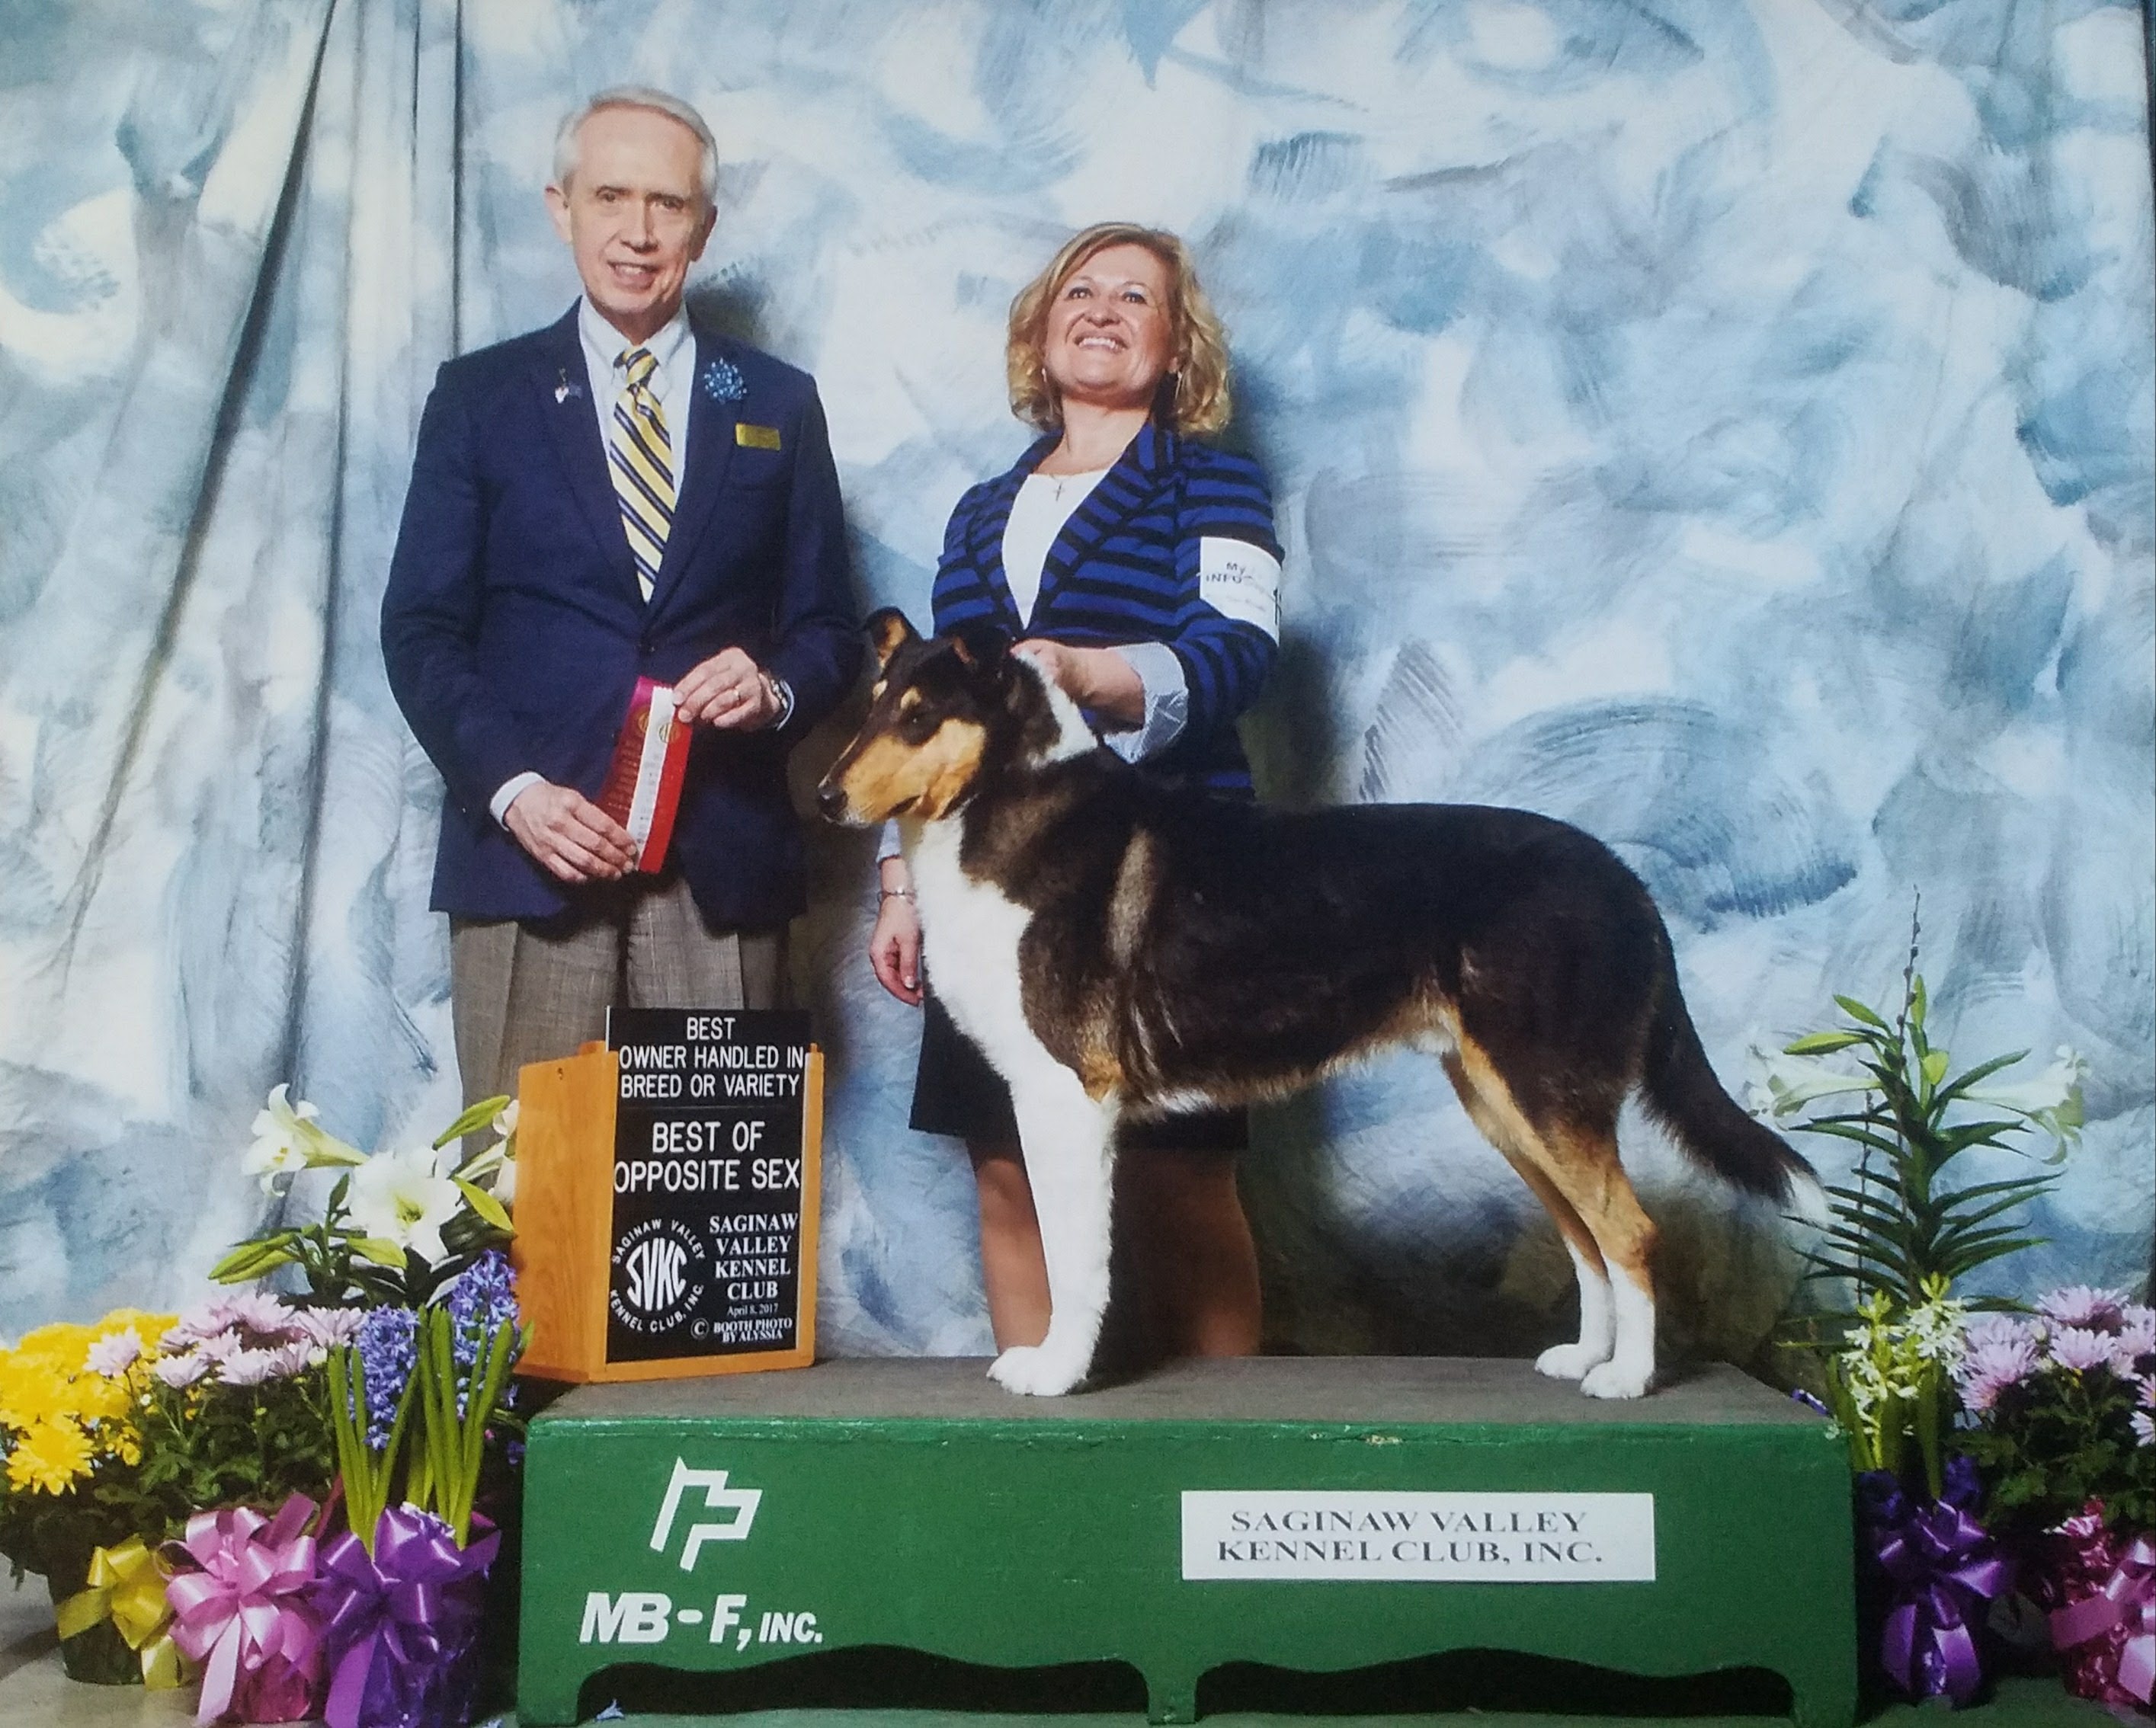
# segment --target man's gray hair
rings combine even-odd
[[[715,208],[717,187],[718,161],[716,139],[697,109],[676,96],[649,86],[629,85],[612,87],[597,93],[566,117],[557,131],[553,155],[553,184],[566,190],[580,160],[580,127],[594,114],[605,109],[633,108],[658,112],[680,122],[695,135],[700,144],[699,187],[707,208]]]

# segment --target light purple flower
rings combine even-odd
[[[2146,1410],[2137,1410],[2132,1413],[2130,1419],[2132,1428],[2138,1443],[2142,1445],[2156,1445],[2156,1417]]]
[[[218,1377],[225,1385],[237,1387],[256,1386],[280,1377],[277,1351],[243,1349],[236,1351],[218,1365]]]
[[[2035,1345],[2037,1331],[2033,1323],[2020,1316],[2008,1314],[1989,1313],[1973,1317],[1964,1327],[1964,1342],[1967,1351],[1976,1354],[1994,1345],[2018,1346]]]
[[[2038,1311],[2058,1326],[2097,1331],[2107,1334],[2116,1331],[2122,1323],[2127,1297],[2121,1292],[2078,1285],[2057,1289],[2038,1300]]]
[[[236,1332],[228,1330],[202,1337],[194,1343],[193,1348],[198,1354],[213,1364],[221,1364],[242,1348],[242,1343]]]
[[[124,1375],[142,1353],[142,1340],[132,1327],[93,1341],[86,1353],[86,1365],[91,1371],[108,1378]]]
[[[2056,1366],[2081,1372],[2111,1366],[2113,1341],[2108,1333],[2085,1327],[2062,1325],[2054,1329],[2048,1343],[2051,1361]]]
[[[2123,1375],[2137,1373],[2143,1359],[2156,1356],[2156,1309],[2139,1305],[2128,1305],[2123,1310],[2121,1330],[2114,1341],[2114,1370]]]
[[[1970,1409],[1980,1412],[1992,1408],[1999,1392],[2027,1379],[2039,1369],[2040,1359],[2035,1341],[2025,1328],[2007,1334],[1994,1327],[1970,1347],[1955,1369],[1955,1378],[1963,1389],[1964,1402]]]
[[[208,1372],[213,1364],[209,1358],[193,1351],[162,1356],[153,1366],[152,1372],[162,1383],[175,1389],[181,1389],[194,1383]]]
[[[269,1291],[250,1291],[231,1300],[227,1305],[228,1323],[257,1334],[275,1336],[293,1331],[295,1325],[295,1311]]]
[[[160,1346],[167,1351],[187,1349],[212,1336],[226,1331],[232,1323],[228,1300],[218,1298],[185,1311],[164,1336]]]
[[[352,1308],[315,1308],[299,1310],[295,1316],[296,1327],[307,1341],[323,1348],[350,1343],[357,1335],[366,1318],[365,1310]]]

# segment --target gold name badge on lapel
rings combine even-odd
[[[774,427],[744,423],[737,423],[735,429],[737,446],[778,451],[782,449],[782,442],[779,429]]]

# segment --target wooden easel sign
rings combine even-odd
[[[823,1062],[804,1012],[614,1009],[609,1015],[608,1045],[521,1070],[515,1259],[533,1336],[520,1372],[574,1382],[652,1379],[807,1366],[814,1360]]]

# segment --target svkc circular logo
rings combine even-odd
[[[631,1330],[649,1333],[670,1331],[688,1316],[701,1294],[704,1246],[693,1229],[678,1219],[668,1218],[642,1220],[617,1240],[613,1259],[614,1275],[609,1301],[615,1317]]]

